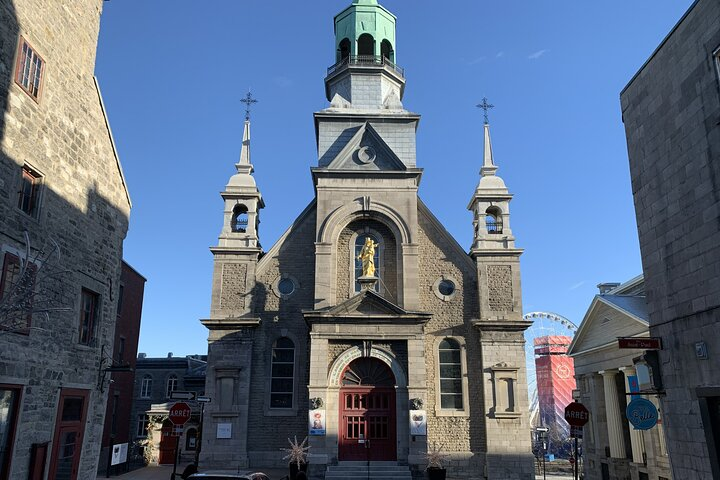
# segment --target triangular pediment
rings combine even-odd
[[[400,159],[387,144],[369,122],[365,122],[358,130],[328,166],[329,169],[342,170],[398,171],[408,170]]]
[[[577,354],[617,344],[617,337],[649,336],[649,328],[646,316],[645,297],[641,296],[596,295],[569,348],[569,355]]]
[[[355,316],[359,315],[364,316],[368,316],[407,315],[409,312],[382,297],[373,290],[364,290],[345,301],[329,309],[326,314],[337,316]]]

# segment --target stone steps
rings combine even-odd
[[[352,479],[359,480],[363,479],[382,480],[411,480],[412,477],[408,466],[401,466],[394,462],[370,462],[370,463],[358,461],[349,461],[347,462],[341,462],[337,465],[328,466],[326,473],[325,480],[335,480]]]

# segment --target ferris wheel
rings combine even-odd
[[[532,312],[523,316],[524,321],[531,321],[532,325],[525,331],[525,345],[530,415],[530,423],[532,427],[540,426],[540,404],[538,392],[538,378],[536,368],[536,359],[539,355],[535,345],[543,342],[542,338],[555,338],[570,337],[561,343],[569,345],[569,341],[573,338],[577,330],[577,326],[573,322],[562,316],[551,312]]]

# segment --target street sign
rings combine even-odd
[[[183,425],[190,419],[191,413],[191,408],[187,403],[183,402],[177,402],[170,408],[169,415],[169,420],[175,425]]]
[[[569,425],[573,426],[580,427],[584,426],[589,420],[589,412],[585,406],[578,402],[573,402],[566,407],[564,412],[564,416]]]
[[[182,391],[172,391],[170,395],[170,399],[177,400],[195,400],[196,396],[196,392]]]
[[[174,425],[173,428],[171,435],[174,437],[178,437],[182,436],[184,430],[184,426],[182,425]]]
[[[198,396],[196,399],[197,402],[202,403],[209,403],[211,402],[211,398],[206,396]]]
[[[582,439],[583,437],[583,427],[581,427],[571,426],[570,435],[571,438],[575,438]]]
[[[537,432],[546,433],[550,430],[549,429],[548,427],[536,427],[535,429]]]
[[[658,410],[652,402],[643,398],[634,398],[628,405],[626,409],[626,415],[628,420],[636,430],[647,430],[655,426],[658,422]]]
[[[662,343],[660,337],[618,337],[618,348],[623,349],[631,349],[654,350],[662,350]]]

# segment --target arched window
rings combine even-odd
[[[486,226],[488,234],[500,234],[503,232],[503,228],[502,213],[499,208],[495,207],[489,207],[486,211]]]
[[[358,55],[374,56],[374,38],[369,33],[363,33],[358,39]]]
[[[172,392],[178,389],[178,377],[173,374],[168,377],[166,387],[166,398],[170,398]]]
[[[350,53],[351,44],[349,38],[344,38],[339,44],[338,51],[338,55],[337,62],[341,61],[349,57]]]
[[[248,211],[246,206],[241,204],[234,206],[231,227],[231,231],[239,233],[245,233],[247,229],[248,221]]]
[[[142,379],[140,397],[143,398],[150,398],[152,393],[152,377],[149,375],[145,375]]]
[[[294,384],[294,372],[295,350],[294,343],[288,337],[281,337],[273,345],[272,352],[270,406],[272,408],[283,408],[285,409],[293,407]]]
[[[195,451],[197,444],[197,431],[194,427],[187,430],[186,437],[186,451]]]
[[[462,374],[461,355],[460,346],[457,341],[450,339],[443,339],[439,345],[440,398],[441,408],[446,409],[463,409]]]
[[[381,54],[383,58],[387,58],[389,60],[394,63],[394,51],[391,43],[386,39],[384,39],[381,43]]]
[[[374,234],[365,233],[357,236],[355,243],[354,253],[355,269],[354,277],[355,283],[355,292],[359,292],[361,289],[360,284],[357,280],[363,273],[363,268],[362,261],[358,257],[368,237],[376,244],[380,244],[379,240]],[[380,251],[383,245],[380,245],[375,248],[375,254],[373,259],[375,268],[375,276],[381,278]],[[379,291],[378,281],[375,285],[375,290]]]

